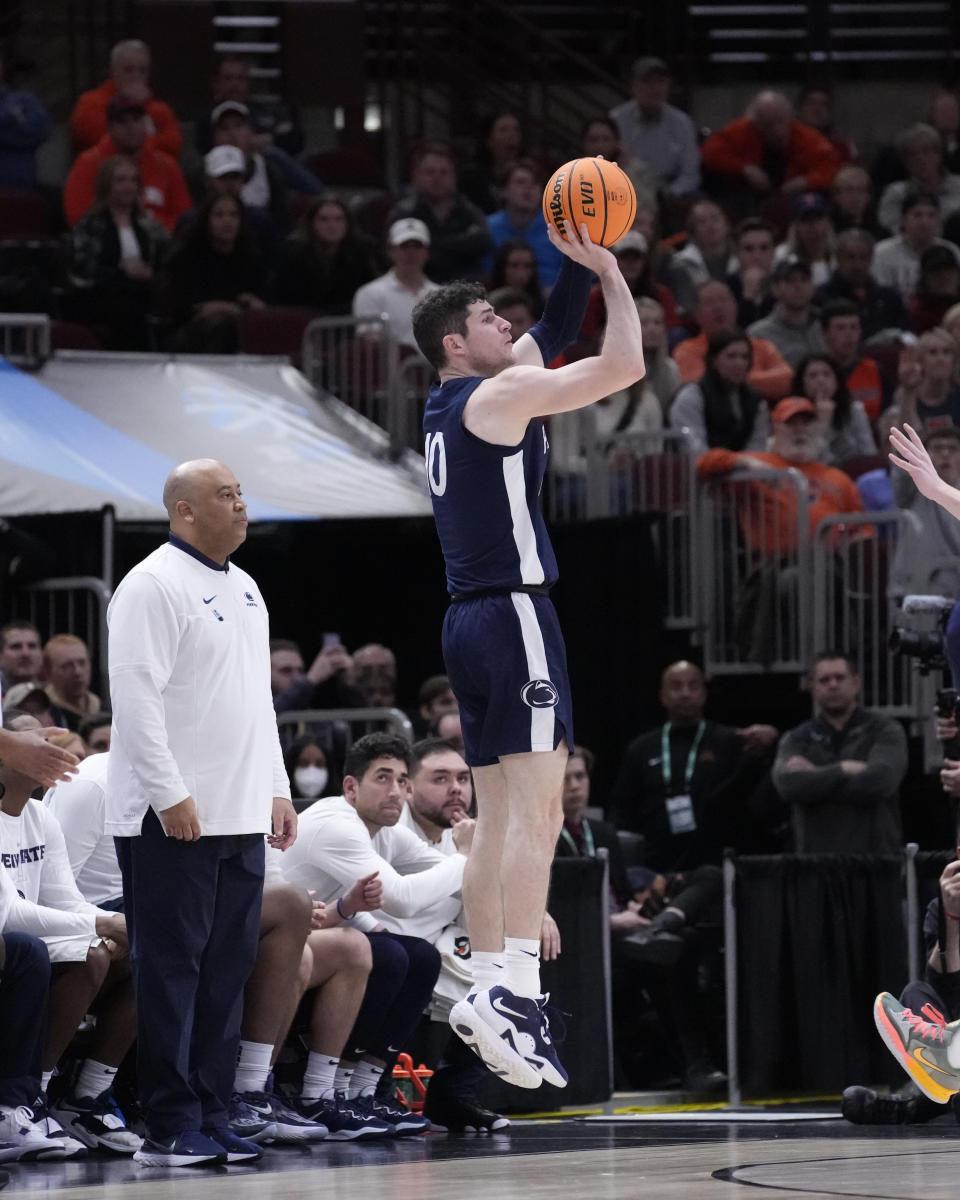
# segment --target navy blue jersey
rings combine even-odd
[[[543,420],[531,419],[522,442],[512,447],[489,444],[471,433],[462,423],[463,407],[483,377],[452,379],[431,389],[424,413],[425,455],[432,504],[444,559],[449,593],[467,593],[495,589],[509,591],[527,586],[552,585],[557,577],[556,560],[542,516],[539,497],[550,449]]]

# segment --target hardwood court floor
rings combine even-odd
[[[506,1134],[452,1137],[436,1135],[368,1145],[320,1144],[311,1149],[270,1149],[256,1166],[168,1172],[140,1168],[126,1159],[95,1157],[80,1163],[13,1165],[3,1199],[44,1194],[48,1200],[343,1200],[619,1200],[759,1200],[758,1187],[775,1200],[813,1200],[830,1197],[871,1197],[884,1200],[956,1200],[960,1192],[960,1129],[950,1116],[923,1127],[855,1128],[839,1120],[790,1120],[764,1124],[707,1120],[685,1114],[677,1119],[588,1118],[546,1122],[518,1121]]]

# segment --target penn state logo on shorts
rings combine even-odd
[[[525,684],[521,690],[521,698],[526,705],[532,708],[538,709],[554,707],[559,703],[559,694],[552,682],[546,679],[532,679]]]

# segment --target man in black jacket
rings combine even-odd
[[[859,706],[860,679],[851,660],[842,653],[832,651],[819,655],[811,671],[810,688],[816,716],[786,733],[780,742],[773,770],[773,784],[791,808],[797,853],[899,854],[903,844],[898,792],[907,768],[907,747],[903,727],[896,721],[868,712]]]
[[[645,837],[647,861],[664,873],[686,871],[703,864],[720,864],[724,847],[731,844],[738,806],[756,786],[769,764],[769,755],[778,735],[774,727],[760,724],[738,729],[703,718],[707,694],[703,671],[693,663],[681,661],[668,665],[661,678],[660,700],[668,718],[665,724],[635,739],[627,748],[610,800],[615,827],[638,832]]]

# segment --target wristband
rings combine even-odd
[[[336,905],[336,909],[338,913],[343,920],[348,922],[353,920],[356,914],[348,915],[343,912],[342,903],[343,896],[341,895],[337,900]]]
[[[960,921],[960,915],[951,913],[944,909],[944,915],[948,918],[956,921]]]

